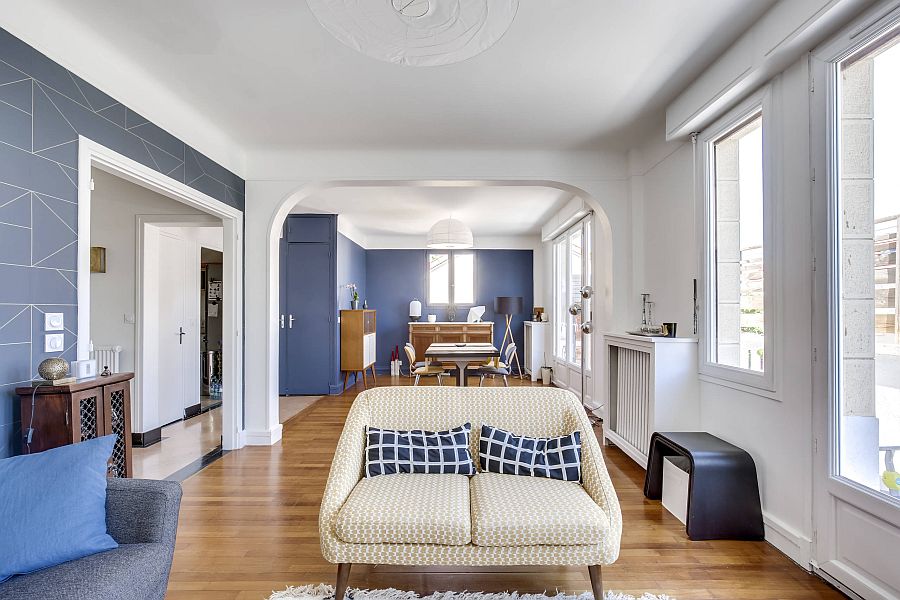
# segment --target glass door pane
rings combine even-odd
[[[569,256],[570,270],[568,300],[569,305],[574,303],[580,305],[581,300],[580,291],[582,285],[583,263],[582,253],[583,247],[583,230],[579,228],[569,233]],[[582,337],[581,331],[582,313],[573,316],[567,312],[569,329],[569,338],[572,342],[568,360],[579,367],[581,363]]]
[[[553,324],[555,335],[555,356],[561,360],[566,360],[567,356],[566,331],[568,316],[566,303],[567,293],[567,246],[565,238],[554,243],[554,278],[555,320]]]
[[[838,475],[900,500],[900,330],[898,326],[898,224],[900,216],[900,113],[900,39],[895,35],[863,50],[840,63],[838,81],[839,198],[841,214],[839,237],[840,275],[838,286],[840,291],[839,364],[840,395],[836,407]]]

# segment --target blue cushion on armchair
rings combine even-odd
[[[0,460],[0,583],[15,574],[24,574],[96,553],[116,548],[118,544],[107,534],[106,509],[107,466],[116,437],[110,434],[104,437],[37,453]]]

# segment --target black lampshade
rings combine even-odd
[[[513,297],[499,296],[495,298],[494,311],[496,314],[511,315],[522,313],[523,308],[523,297]]]

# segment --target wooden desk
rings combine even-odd
[[[409,322],[409,341],[413,346],[417,357],[423,357],[430,345],[437,343],[493,343],[493,322],[470,323],[466,322],[438,322],[432,323],[425,321]]]
[[[500,351],[490,343],[436,343],[430,345],[425,352],[426,359],[442,362],[447,362],[455,364],[458,370],[458,384],[461,388],[466,386],[466,366],[472,362],[483,363],[490,359],[500,355]]]

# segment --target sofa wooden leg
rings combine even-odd
[[[592,590],[595,600],[603,600],[603,586],[601,572],[601,567],[598,565],[590,565],[588,568],[591,582]],[[349,570],[349,564],[348,566],[348,572]]]
[[[337,578],[335,588],[335,600],[343,600],[346,591],[352,563],[338,563]]]

